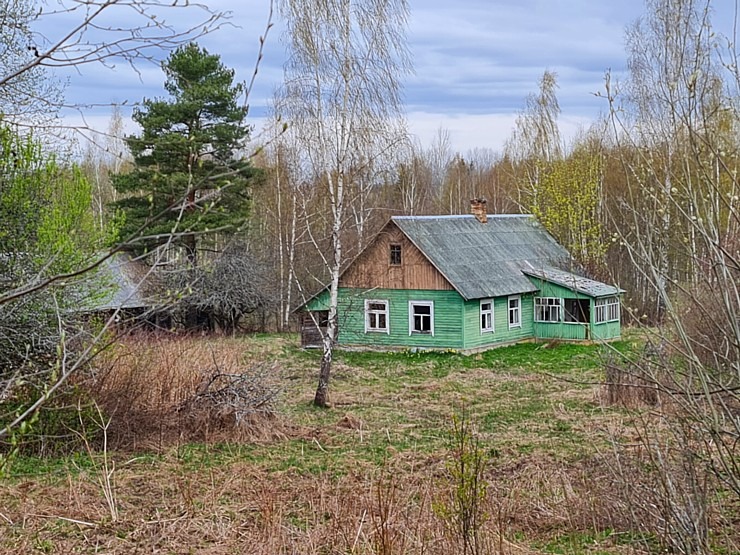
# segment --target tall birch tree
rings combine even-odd
[[[657,270],[652,281],[659,293],[658,298],[663,299],[672,279],[688,277],[695,271],[690,256],[674,256],[672,244],[678,241],[678,250],[682,250],[687,241],[691,251],[697,251],[696,235],[677,213],[685,211],[697,219],[696,206],[690,200],[699,181],[687,161],[698,153],[697,133],[710,129],[721,112],[716,96],[717,85],[721,80],[713,53],[716,43],[710,21],[710,2],[706,0],[650,0],[646,3],[647,13],[626,33],[630,75],[627,84],[626,111],[626,133],[622,135],[633,145],[651,154],[638,159],[638,165],[632,169],[628,192],[642,206],[652,206],[652,210],[634,210],[633,226],[651,231],[653,239],[644,245],[649,265]],[[666,307],[662,299],[657,308],[658,316],[663,315]]]
[[[410,69],[405,38],[409,5],[405,0],[282,0],[279,5],[286,22],[286,32],[290,55],[285,71],[284,101],[285,117],[303,148],[306,179],[321,184],[329,200],[331,251],[325,258],[329,280],[329,321],[323,340],[323,352],[314,405],[327,407],[333,350],[337,337],[337,314],[339,279],[345,257],[342,238],[347,216],[352,213],[346,203],[357,169],[386,156],[405,139],[405,126],[401,115],[400,80]]]

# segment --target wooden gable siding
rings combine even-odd
[[[392,221],[377,235],[374,241],[352,264],[345,272],[340,281],[340,287],[363,289],[379,288],[384,289],[433,290],[454,290],[450,283],[406,237]],[[401,264],[397,266],[390,263],[390,245],[401,245]]]

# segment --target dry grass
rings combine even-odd
[[[118,467],[118,501],[121,520],[111,523],[98,489],[86,473],[69,478],[66,483],[49,484],[24,482],[0,486],[0,499],[16,501],[3,509],[3,538],[0,543],[5,552],[47,552],[62,553],[87,552],[124,553],[246,553],[263,554],[286,553],[415,553],[446,554],[458,552],[458,540],[448,533],[432,507],[445,493],[440,464],[412,474],[392,467],[371,472],[351,472],[334,480],[326,475],[302,475],[291,470],[274,475],[244,461],[210,468],[183,469],[182,463],[171,455],[156,463],[132,460]],[[506,468],[488,477],[494,487],[483,503],[488,519],[481,535],[485,553],[525,554],[538,552],[516,537],[521,534],[560,533],[601,524],[592,521],[596,492],[582,501],[582,481],[566,472],[553,472],[551,461],[528,461],[518,469]]]
[[[77,553],[430,554],[460,553],[460,542],[434,508],[450,496],[448,427],[450,417],[461,404],[476,422],[489,460],[481,542],[483,553],[522,555],[531,553],[604,554],[646,553],[658,546],[657,539],[631,527],[630,509],[614,482],[614,457],[609,440],[635,442],[621,453],[623,468],[637,481],[648,467],[637,438],[629,436],[631,412],[599,405],[600,387],[573,381],[596,382],[601,371],[588,349],[535,351],[533,347],[503,351],[479,358],[340,354],[332,384],[333,410],[316,410],[309,405],[315,383],[316,355],[292,349],[289,340],[277,337],[244,339],[191,338],[185,342],[134,337],[110,353],[99,394],[113,415],[122,448],[109,454],[115,466],[116,522],[98,484],[100,461],[59,462],[52,472],[18,477],[0,484],[0,553]],[[175,429],[161,434],[155,422],[192,395],[214,364],[235,371],[275,360],[275,378],[285,391],[272,418],[253,423],[248,434],[231,429],[213,430],[198,443],[187,443]],[[718,545],[731,552],[737,508],[711,514]],[[124,391],[128,403],[113,402]],[[553,373],[567,377],[569,381],[550,378]]]
[[[244,342],[231,338],[215,338],[156,336],[142,334],[126,336],[96,360],[97,370],[86,384],[97,402],[110,417],[109,440],[113,448],[133,450],[161,450],[183,441],[221,441],[253,439],[267,429],[261,420],[270,420],[269,428],[277,434],[279,428],[269,402],[245,418],[237,417],[229,407],[208,406],[204,401],[207,386],[224,386],[224,376],[242,376],[249,373],[249,386],[264,393],[267,398],[276,388],[276,366],[265,349],[256,349],[245,353]]]

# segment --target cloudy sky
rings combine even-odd
[[[565,137],[573,136],[579,128],[588,126],[606,106],[594,93],[603,91],[605,71],[610,70],[618,77],[626,70],[625,31],[643,12],[644,0],[409,0],[410,10],[408,40],[415,71],[405,82],[404,95],[410,129],[423,144],[429,144],[440,128],[449,131],[453,147],[460,152],[479,147],[499,150],[511,131],[517,112],[522,110],[527,94],[535,92],[539,78],[546,69],[557,72],[559,85],[558,96],[562,111],[560,126]],[[269,0],[209,0],[212,8],[232,11],[232,23],[200,40],[211,52],[220,54],[225,64],[236,69],[239,80],[248,80],[254,69],[260,38],[264,33],[269,13]],[[68,100],[72,101],[115,102],[134,102],[144,97],[163,96],[163,75],[157,66],[139,66],[139,76],[122,64],[113,69],[92,66],[69,74]],[[286,53],[279,17],[275,14],[273,27],[267,36],[265,52],[250,100],[252,121],[259,127],[270,97],[280,84]],[[104,128],[111,109],[99,108],[85,111],[89,124]]]

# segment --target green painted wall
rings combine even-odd
[[[309,311],[313,311],[328,310],[329,306],[329,290],[325,289],[306,303],[306,309]]]
[[[456,349],[463,349],[462,330],[463,312],[462,307],[463,301],[459,294],[455,291],[379,289],[367,290],[343,288],[340,291],[339,316],[339,343],[343,345],[354,345]],[[409,333],[409,301],[434,301],[434,335],[428,334]],[[389,304],[389,333],[381,332],[365,332],[364,299],[379,300],[387,300]]]
[[[575,298],[581,298],[585,299],[590,297],[586,295],[575,292],[570,289],[561,286],[541,279],[535,278],[530,276],[529,278],[540,291],[535,296],[546,297]]]
[[[609,340],[621,338],[621,325],[619,321],[614,322],[608,322],[592,325],[592,339],[597,340]]]
[[[521,294],[521,327],[510,329],[508,325],[508,297],[494,298],[494,332],[480,332],[480,300],[464,301],[456,291],[379,289],[372,290],[339,288],[339,344],[386,347],[453,349],[477,349],[532,338],[575,340],[608,340],[620,337],[620,322],[594,323],[595,312],[594,299],[553,283],[542,280],[530,278],[541,290],[538,294]],[[569,298],[590,298],[591,324],[571,323],[534,323],[534,296]],[[409,300],[434,301],[434,335],[424,334],[409,334]],[[389,301],[389,332],[365,332],[365,318],[364,303],[365,299]],[[309,310],[328,310],[329,293],[325,290],[306,305]]]
[[[508,297],[499,297],[494,299],[494,332],[480,332],[480,300],[464,301],[464,334],[463,341],[465,349],[474,349],[504,343],[508,343],[533,337],[533,298],[531,294],[524,294],[520,296],[521,322],[521,327],[510,329],[508,323]]]
[[[339,345],[351,345],[453,349],[475,349],[532,338],[534,329],[533,318],[533,295],[527,294],[520,295],[521,327],[510,329],[508,323],[508,297],[494,298],[494,332],[480,332],[480,300],[464,301],[456,291],[424,291],[385,289],[366,290],[341,288],[339,310]],[[434,336],[423,334],[409,334],[409,300],[434,301]],[[364,303],[366,299],[375,300],[385,300],[389,302],[390,332],[365,332]],[[324,292],[307,304],[308,310],[322,310],[328,307],[328,292]]]
[[[530,277],[531,281],[540,289],[538,296],[547,297],[557,297],[565,299],[590,299],[590,323],[588,324],[562,322],[558,323],[534,323],[534,337],[541,338],[571,340],[607,340],[616,339],[621,336],[621,326],[619,321],[595,324],[595,299],[583,294],[575,292],[565,287],[536,278]]]
[[[574,340],[586,340],[588,324],[572,323],[548,323],[534,322],[534,336],[539,339],[551,339]]]

